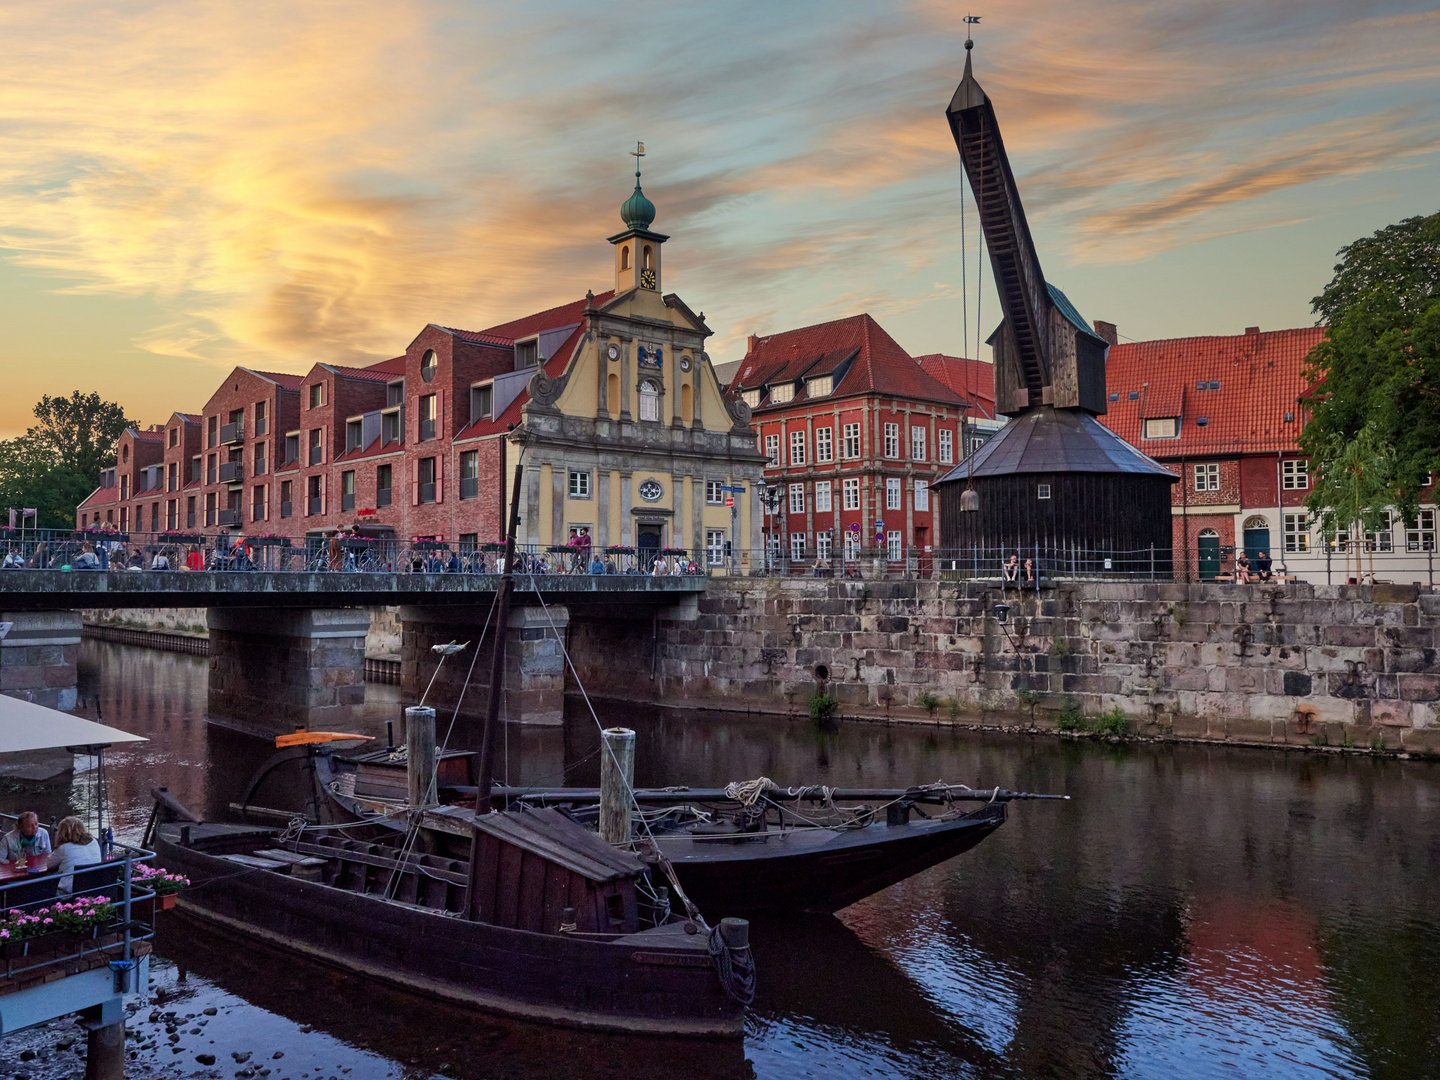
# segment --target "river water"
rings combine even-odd
[[[259,1080],[548,1077],[1434,1077],[1440,1066],[1440,766],[1424,762],[1182,745],[1122,745],[843,722],[830,733],[803,722],[625,709],[602,710],[601,719],[637,728],[637,783],[711,785],[765,775],[783,784],[896,786],[940,780],[1069,794],[1072,802],[1013,804],[1009,822],[976,850],[830,917],[755,923],[753,930],[761,987],[743,1046],[721,1047],[587,1036],[501,1022],[410,997],[215,933],[172,913],[161,918],[151,1001],[132,1016],[133,1076],[226,1076],[256,1066]],[[106,757],[107,790],[118,835],[136,837],[149,811],[147,787],[163,783],[195,810],[220,817],[270,747],[205,722],[206,660],[87,641],[81,653],[81,713],[149,737],[149,744]],[[598,783],[598,734],[589,713],[574,706],[564,728],[508,730],[505,762],[514,783]],[[83,1065],[62,1023],[0,1043],[0,1075],[40,1080],[79,1075]],[[91,805],[95,773],[81,757],[73,781],[57,786],[14,785],[0,793],[0,809],[38,808],[44,816]],[[377,735],[402,706],[396,687],[370,686],[365,728]]]

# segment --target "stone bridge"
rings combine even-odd
[[[494,631],[485,631],[501,583],[498,575],[433,573],[206,571],[201,572],[24,570],[0,572],[0,624],[9,624],[0,643],[0,691],[59,708],[74,708],[82,609],[206,607],[210,632],[209,712],[212,718],[264,735],[287,732],[299,724],[318,729],[349,725],[364,702],[364,649],[371,607],[398,606],[402,625],[402,687],[415,698],[430,682],[439,659],[430,646],[456,640],[489,651]],[[517,576],[507,634],[506,715],[540,723],[559,723],[563,707],[564,663],[561,648],[573,615],[601,621],[619,614],[654,624],[660,611],[692,606],[708,584],[705,576],[565,575]],[[488,697],[488,663],[476,663],[465,712],[482,712]],[[441,707],[458,698],[467,663],[437,682],[434,698]]]

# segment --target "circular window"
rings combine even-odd
[[[679,367],[682,372],[690,372],[692,364],[689,357],[682,357],[679,362]]]
[[[661,499],[664,493],[662,485],[654,479],[647,479],[640,484],[638,490],[640,497],[647,502],[655,502]]]
[[[618,361],[620,354],[620,349],[613,343],[608,346],[606,353],[610,361]]]
[[[433,350],[427,350],[422,358],[420,373],[424,382],[428,383],[432,381],[435,376],[438,366],[438,360],[436,354]]]

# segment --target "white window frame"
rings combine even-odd
[[[928,481],[923,479],[915,479],[914,484],[913,499],[915,511],[926,511],[930,510],[929,499],[930,492]]]
[[[1417,515],[1415,528],[1406,530],[1406,550],[1411,552],[1430,551],[1436,550],[1436,509],[1420,509]]]
[[[783,383],[769,387],[769,404],[777,404],[788,403],[794,400],[795,389],[793,383]]]
[[[860,553],[860,534],[849,531],[845,531],[842,548],[844,561],[857,561]]]
[[[651,379],[642,380],[638,389],[639,407],[639,420],[647,422],[658,422],[660,418],[660,389]]]
[[[860,483],[858,478],[848,478],[842,480],[842,508],[847,511],[860,510]]]
[[[903,490],[901,477],[887,477],[885,483],[885,502],[886,510],[903,510]]]
[[[833,538],[830,532],[826,530],[821,530],[816,532],[815,543],[817,558],[828,561],[832,558]]]
[[[590,499],[592,490],[590,470],[583,470],[569,469],[568,473],[567,488],[568,497],[572,499]]]
[[[726,485],[720,480],[705,480],[705,504],[710,505],[723,505],[725,493],[722,489]]]
[[[898,459],[900,455],[899,423],[885,423],[883,429],[883,436],[884,458]]]
[[[894,562],[903,559],[903,533],[899,530],[890,530],[887,534],[887,560]]]
[[[727,532],[723,529],[706,529],[706,543],[705,547],[707,566],[719,566],[723,564],[724,558],[724,545],[727,538]]]
[[[972,436],[970,442],[970,453],[973,454],[983,448],[988,439],[983,436]]]
[[[767,538],[767,550],[772,561],[778,561],[781,557],[783,539],[778,532],[770,534]]]
[[[759,407],[761,399],[762,393],[760,389],[744,390],[741,395],[743,401],[753,410]]]
[[[953,433],[948,429],[940,429],[937,434],[939,463],[944,464],[953,464]]]
[[[923,462],[927,460],[927,432],[926,427],[911,425],[911,460],[918,462]]]
[[[802,561],[805,557],[807,534],[804,532],[790,532],[790,557],[792,561]]]
[[[1220,471],[1218,463],[1204,463],[1193,465],[1193,489],[1197,492],[1220,491]]]
[[[1310,551],[1310,537],[1308,515],[1305,511],[1288,512],[1283,515],[1283,526],[1284,549],[1285,553],[1306,553]]]
[[[842,452],[842,459],[858,459],[861,455],[861,425],[857,423],[847,423],[843,425]]]
[[[767,458],[766,467],[779,467],[780,463],[779,456],[779,433],[771,433],[764,436],[765,444],[765,453]]]
[[[790,444],[789,448],[791,465],[804,465],[806,461],[806,431],[802,428],[790,431]]]
[[[1309,490],[1308,458],[1291,458],[1282,460],[1281,466],[1282,474],[1282,490]]]
[[[817,463],[828,463],[833,461],[833,443],[831,426],[815,428],[815,445],[816,453],[815,458]]]
[[[832,501],[832,481],[815,481],[814,498],[815,513],[828,513],[833,512]]]
[[[788,505],[790,514],[803,514],[805,510],[805,485],[801,483],[790,483],[788,487]]]
[[[1368,551],[1379,553],[1394,553],[1394,514],[1391,510],[1380,511],[1385,521],[1385,525],[1382,529],[1372,532],[1367,530],[1365,537]]]
[[[1143,438],[1148,439],[1158,439],[1179,438],[1179,419],[1174,417],[1144,419]]]

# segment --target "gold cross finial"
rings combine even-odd
[[[640,169],[640,160],[646,153],[643,141],[637,141],[637,150],[629,153],[636,158],[637,162],[636,176],[638,180],[641,174]]]

